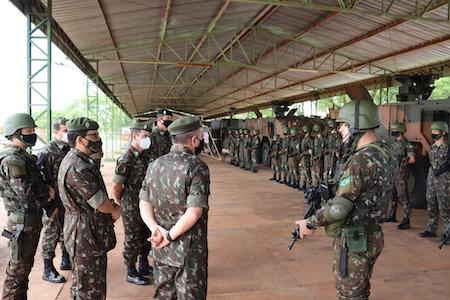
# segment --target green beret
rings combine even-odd
[[[66,125],[69,120],[67,118],[63,117],[58,117],[55,121],[54,125]]]
[[[178,119],[173,122],[168,128],[169,133],[173,136],[179,135],[193,131],[198,129],[202,127],[202,125],[199,118],[190,116],[186,116]]]
[[[80,117],[72,119],[71,120],[67,122],[68,131],[70,132],[79,131],[98,130],[99,126],[97,122],[91,119],[84,117]]]
[[[145,130],[149,132],[152,132],[152,127],[150,122],[148,122],[136,121],[132,124],[131,129]]]

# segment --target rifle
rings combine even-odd
[[[309,187],[305,192],[305,197],[308,203],[308,207],[302,218],[307,219],[316,213],[316,211],[320,208],[322,199],[328,200],[329,196],[328,185],[322,184],[318,187]],[[300,229],[297,224],[291,234],[292,242],[288,247],[288,251],[292,249],[296,242],[300,240]],[[314,229],[309,227],[308,227],[310,229]]]
[[[443,246],[447,244],[450,240],[450,224],[448,224],[445,228],[441,239],[439,243],[439,249],[442,249]]]

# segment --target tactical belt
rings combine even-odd
[[[10,212],[9,217],[11,220],[17,224],[31,225],[42,221],[42,214],[36,211],[13,211],[15,212]]]

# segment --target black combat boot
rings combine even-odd
[[[136,270],[135,266],[128,266],[127,269],[127,276],[126,281],[137,285],[150,285],[151,283],[149,279],[147,278],[146,278]]]
[[[276,181],[276,177],[274,174],[273,177],[268,180],[275,181]]]
[[[146,255],[140,255],[139,258],[139,268],[138,266],[139,272],[140,274],[148,276],[152,276],[153,274],[153,270],[152,266],[149,265],[148,258]]]
[[[62,283],[66,282],[66,281],[65,277],[59,274],[55,268],[53,264],[53,259],[44,259],[44,271],[42,277],[42,279],[53,283]]]
[[[396,215],[394,214],[395,215],[388,216],[385,221],[386,222],[397,222]]]
[[[433,232],[426,230],[426,231],[418,233],[418,236],[424,238],[436,237],[437,236],[435,232]]]
[[[398,225],[398,229],[403,230],[409,229],[410,227],[410,222],[409,218],[403,218],[402,222]]]
[[[64,247],[62,250],[62,257],[60,266],[60,270],[71,270],[71,263],[70,261],[68,252],[67,252]]]

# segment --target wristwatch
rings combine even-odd
[[[173,242],[174,240],[171,238],[170,233],[168,230],[166,234],[166,238],[169,242]]]

